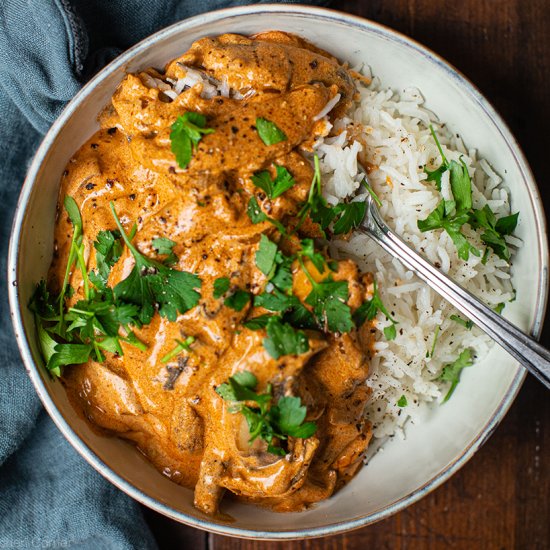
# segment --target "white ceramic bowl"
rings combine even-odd
[[[162,476],[130,445],[120,439],[97,436],[73,410],[60,383],[49,379],[41,365],[33,319],[26,306],[35,283],[46,274],[52,255],[53,228],[60,177],[70,156],[99,127],[95,119],[127,71],[134,71],[151,66],[160,67],[186,50],[193,41],[203,36],[231,32],[249,34],[274,28],[299,34],[351,64],[367,62],[384,83],[398,89],[417,85],[425,96],[426,105],[463,136],[468,145],[477,147],[503,177],[511,190],[513,209],[521,211],[518,234],[525,241],[516,258],[513,271],[518,300],[506,307],[506,315],[520,327],[538,335],[546,304],[548,255],[543,211],[533,176],[515,140],[499,116],[476,89],[442,59],[406,37],[374,23],[342,13],[303,6],[257,5],[214,12],[188,19],[155,34],[120,56],[88,83],[71,102],[47,134],[31,166],[22,191],[14,223],[9,262],[10,300],[16,335],[27,370],[49,414],[72,445],[102,475],[138,501],[180,522],[222,534],[261,539],[287,539],[333,534],[377,521],[413,503],[457,471],[490,435],[507,410],[520,387],[525,373],[514,361],[496,346],[485,361],[466,371],[451,401],[431,411],[423,424],[409,426],[406,440],[393,440],[384,447],[347,487],[330,499],[303,513],[279,514],[229,501],[222,508],[235,519],[231,524],[205,516],[193,507],[192,491],[179,486]]]

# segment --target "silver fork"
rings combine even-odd
[[[427,284],[472,321],[495,341],[544,384],[550,389],[550,352],[507,320],[488,307],[468,291],[463,288],[427,261],[386,225],[373,198],[369,195],[367,201],[367,213],[360,227],[384,249],[391,255],[397,258]]]

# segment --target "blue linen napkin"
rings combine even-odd
[[[203,0],[1,0],[0,8],[0,268],[2,275],[0,279],[0,548],[60,548],[105,549],[156,548],[156,544],[142,516],[140,506],[102,478],[72,449],[43,410],[20,360],[9,317],[6,283],[6,258],[14,209],[29,162],[42,137],[66,104],[88,78],[120,52],[162,27],[200,12],[249,3],[245,1]]]

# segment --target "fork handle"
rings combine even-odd
[[[376,208],[370,208],[370,212],[363,227],[376,242],[389,253],[398,259],[457,309],[471,320],[544,384],[550,389],[550,352],[507,320],[488,307],[468,291],[463,288],[423,258],[390,229],[382,220]]]

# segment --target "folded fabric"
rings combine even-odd
[[[28,164],[44,133],[85,81],[121,51],[162,27],[200,12],[249,3],[241,1],[208,0],[3,0],[0,5],[0,269],[3,275],[0,281],[0,548],[84,548],[97,549],[156,548],[156,544],[142,516],[140,506],[102,478],[68,444],[43,410],[21,362],[10,323],[6,284],[6,259],[13,213]]]

